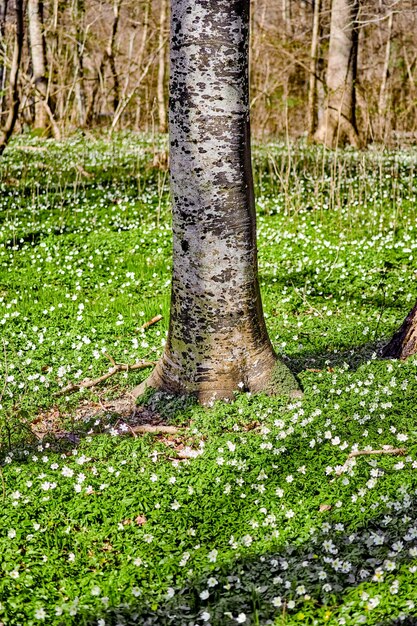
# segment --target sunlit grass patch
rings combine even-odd
[[[171,243],[167,172],[151,167],[154,149],[149,139],[125,134],[111,144],[79,138],[63,144],[20,137],[1,162],[0,247],[1,416],[0,619],[4,624],[213,624],[381,624],[416,613],[417,537],[416,500],[417,436],[414,417],[417,380],[416,360],[400,363],[379,360],[377,351],[415,301],[415,152],[358,154],[348,151],[335,156],[312,147],[260,146],[254,156],[257,185],[260,274],[267,324],[276,350],[301,377],[305,398],[289,404],[285,399],[240,394],[233,404],[218,403],[210,410],[173,398],[151,398],[149,404],[158,417],[181,428],[176,439],[161,435],[132,436],[129,424],[106,411],[106,398],[122,396],[147,374],[140,372],[121,373],[107,382],[106,391],[84,391],[67,398],[54,395],[68,383],[98,376],[109,368],[109,356],[120,363],[159,358],[168,328]],[[30,423],[54,410],[63,432],[72,437],[34,442]],[[86,400],[88,407],[103,404],[103,415],[77,418],[76,407]],[[385,449],[404,453],[362,455],[348,462],[351,452]],[[164,319],[146,329],[141,326],[159,313]],[[188,459],[177,453],[186,446]]]

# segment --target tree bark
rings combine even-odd
[[[357,76],[358,35],[357,22],[359,7],[359,0],[333,0],[332,7],[328,64],[326,81],[327,87],[327,98],[325,114],[314,136],[316,142],[321,143],[330,148],[334,148],[341,144],[347,143],[356,147],[361,147],[356,124],[355,107],[356,109],[355,83]]]
[[[6,66],[5,62],[6,54],[5,33],[6,29],[6,20],[8,4],[8,0],[0,0],[0,55],[1,53],[0,62],[0,115],[2,114],[3,110],[4,93],[6,82]]]
[[[117,32],[119,23],[121,0],[115,0],[113,6],[113,19],[111,33],[110,35],[106,53],[109,63],[110,70],[113,81],[113,111],[116,112],[120,101],[120,89],[119,78],[116,66],[115,53],[115,48]]]
[[[284,28],[284,33],[287,35],[291,35],[291,0],[281,0],[282,4],[281,3],[282,20]]]
[[[85,30],[85,7],[84,0],[74,0],[72,5],[73,31],[75,40],[74,53],[74,87],[78,113],[78,124],[82,129],[86,124],[86,100],[84,82],[84,61],[85,39],[86,35]]]
[[[318,56],[319,44],[320,16],[321,4],[321,0],[313,0],[313,13],[312,34],[311,47],[310,66],[309,85],[308,108],[308,133],[309,137],[313,137],[317,124],[317,75],[318,65],[317,60]]]
[[[11,101],[9,112],[5,124],[0,132],[0,155],[3,153],[12,134],[17,120],[20,105],[19,88],[19,74],[21,63],[23,47],[23,0],[16,0],[15,5],[15,13],[16,17],[14,49],[9,81],[10,85]]]
[[[387,113],[387,85],[389,77],[389,69],[391,53],[391,47],[393,24],[393,18],[394,14],[392,11],[389,16],[387,29],[388,31],[385,52],[383,69],[380,89],[379,98],[379,103],[380,139],[383,143],[385,141],[386,131],[388,126],[386,117]]]
[[[383,350],[382,355],[387,358],[405,359],[417,353],[417,302],[407,316],[399,330],[394,335],[391,340]]]
[[[133,392],[137,397],[147,386],[178,394],[194,394],[203,405],[217,399],[231,399],[239,389],[253,391],[270,390],[291,395],[299,390],[296,380],[284,364],[278,361],[270,342],[265,325],[258,281],[255,214],[250,145],[248,67],[249,20],[249,0],[173,0],[171,10],[171,65],[169,118],[171,155],[171,181],[173,205],[173,271],[169,335],[163,356],[148,380]]]
[[[46,129],[49,125],[49,118],[44,103],[48,102],[48,86],[46,65],[45,44],[43,29],[43,4],[42,0],[28,0],[28,20],[30,44],[30,49],[33,73],[33,78],[36,91],[35,98],[35,128],[40,129]]]
[[[113,112],[116,113],[120,103],[120,84],[119,77],[117,72],[115,56],[115,46],[120,16],[120,9],[122,0],[115,0],[113,6],[113,20],[108,42],[106,47],[102,55],[96,78],[93,87],[90,100],[85,117],[87,126],[91,125],[95,117],[95,105],[101,82],[104,80],[105,71],[107,61],[109,64],[110,72],[113,79]]]
[[[161,0],[160,13],[159,36],[158,70],[157,93],[159,128],[160,132],[165,133],[167,129],[167,119],[165,97],[165,86],[166,64],[166,56],[165,33],[168,7],[167,6],[167,0]]]

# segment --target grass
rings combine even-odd
[[[0,242],[1,415],[0,420],[0,622],[6,625],[212,624],[337,625],[416,623],[417,533],[416,507],[417,431],[415,424],[417,361],[380,361],[377,352],[415,302],[416,188],[417,151],[332,154],[304,146],[260,145],[255,152],[261,285],[268,327],[274,346],[301,379],[304,399],[289,404],[284,398],[238,394],[233,404],[218,403],[210,410],[173,398],[153,396],[148,403],[167,423],[179,426],[178,435],[132,437],[121,418],[107,410],[98,418],[90,408],[128,393],[147,373],[133,372],[110,379],[104,391],[99,389],[57,399],[53,394],[70,381],[101,375],[110,366],[106,353],[119,362],[158,358],[164,345],[169,310],[170,224],[167,172],[150,167],[154,145],[149,138],[121,134],[112,144],[79,136],[63,144],[21,137],[7,150],[1,163]],[[50,417],[72,437],[34,439],[32,430]],[[352,449],[406,448],[405,455],[362,455],[345,466]],[[143,331],[141,324],[161,313],[164,320]],[[185,445],[189,453],[185,461],[178,452]]]

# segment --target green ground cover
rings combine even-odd
[[[290,403],[284,398],[238,394],[233,404],[219,403],[209,410],[174,398],[150,397],[151,408],[180,430],[176,439],[152,435],[133,437],[124,421],[108,410],[98,419],[76,411],[125,394],[147,374],[133,371],[108,380],[106,387],[58,398],[53,394],[70,382],[98,376],[109,368],[108,353],[119,363],[158,358],[162,350],[168,322],[170,263],[170,223],[167,172],[151,166],[155,146],[150,138],[126,135],[109,142],[79,136],[65,143],[19,138],[6,152],[0,164],[0,412],[0,623],[7,625],[194,625],[403,624],[417,621],[417,429],[415,425],[417,362],[382,361],[377,353],[415,301],[417,151],[328,153],[304,146],[267,145],[255,150],[261,284],[268,327],[275,347],[301,379],[305,398]],[[54,413],[61,415],[60,429],[72,436],[34,441],[30,424]],[[404,449],[404,455],[379,454],[346,459],[354,450],[381,450],[386,446]],[[144,330],[141,324],[162,313],[162,321]],[[185,461],[178,453],[178,441],[188,448]]]

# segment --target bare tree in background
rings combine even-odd
[[[296,137],[308,134],[330,146],[340,143],[359,144],[357,128],[364,143],[369,139],[387,144],[411,141],[417,137],[417,53],[417,0],[371,0],[361,3],[359,17],[357,11],[359,0],[251,0],[253,35],[251,46],[251,112],[254,133],[259,137]],[[170,0],[24,0],[30,31],[22,53],[22,67],[20,75],[21,119],[20,129],[28,125],[50,127],[56,137],[61,130],[70,133],[78,127],[105,127],[111,132],[123,128],[141,131],[166,130],[168,81],[167,35]],[[0,83],[3,122],[10,108],[11,100],[8,86],[13,53],[15,0],[0,0]],[[36,120],[31,114],[30,101],[36,101]],[[356,63],[361,85],[355,91]],[[327,90],[324,69],[328,61]],[[9,16],[3,19],[8,5]],[[46,49],[42,59],[43,43]]]
[[[313,0],[313,18],[312,27],[311,50],[309,85],[308,108],[308,132],[309,138],[313,136],[317,126],[317,84],[318,62],[319,42],[320,20],[321,0]]]
[[[356,147],[361,146],[356,125],[356,104],[355,83],[357,76],[358,37],[357,22],[359,7],[359,0],[333,0],[331,18],[329,51],[326,81],[327,89],[326,108],[321,122],[314,136],[316,142],[321,143],[330,148],[334,148],[340,144],[348,143]]]
[[[47,109],[48,105],[48,91],[47,70],[45,48],[44,32],[43,15],[44,9],[42,0],[28,0],[27,7],[31,59],[32,63],[33,79],[35,90],[35,113],[34,128],[39,129],[46,130],[49,126]]]
[[[6,20],[8,4],[8,0],[0,0],[0,116],[3,111],[4,94],[6,82],[6,42],[5,38],[6,30]]]
[[[167,119],[165,95],[166,60],[166,27],[168,8],[168,4],[167,0],[161,0],[160,11],[159,38],[158,74],[157,92],[159,127],[159,132],[166,132],[167,128]]]
[[[119,105],[120,99],[120,90],[119,77],[116,65],[116,52],[115,47],[120,15],[120,8],[123,0],[114,0],[113,5],[113,18],[111,32],[106,52],[107,57],[113,82],[113,110],[116,111]]]
[[[389,78],[389,72],[391,56],[391,49],[394,17],[393,10],[388,15],[387,35],[381,83],[379,95],[379,140],[385,141],[386,133],[390,126],[387,122],[388,106],[388,100],[387,85]]]
[[[12,134],[17,121],[20,103],[19,92],[19,74],[21,63],[24,37],[23,22],[23,0],[16,0],[15,5],[15,15],[16,19],[15,24],[14,49],[9,78],[10,94],[10,106],[7,118],[4,125],[0,131],[0,155],[3,153]]]
[[[75,98],[77,107],[78,119],[78,123],[80,127],[84,127],[86,123],[86,98],[84,80],[84,54],[86,42],[85,13],[85,0],[73,0],[72,5],[73,36],[74,40],[74,84]]]

